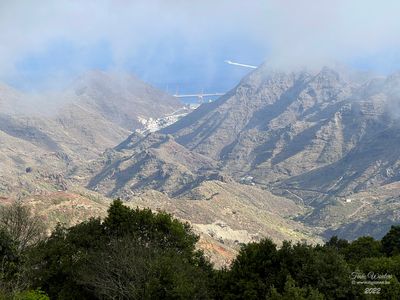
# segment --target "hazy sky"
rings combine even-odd
[[[228,65],[222,61],[228,59],[250,64],[259,64],[265,61],[284,67],[300,65],[318,66],[336,61],[346,63],[362,68],[372,68],[385,72],[400,69],[400,0],[379,0],[263,0],[145,0],[141,1],[113,0],[40,0],[0,0],[0,80],[25,89],[39,88],[64,82],[89,69],[120,69],[135,73],[143,79],[171,92],[200,90],[222,92],[230,88],[250,70]]]

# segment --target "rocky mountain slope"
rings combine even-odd
[[[369,91],[376,82],[372,80],[365,84],[354,81],[332,69],[324,68],[318,73],[299,72],[287,73],[271,71],[265,66],[246,78],[230,93],[209,106],[205,106],[195,114],[161,131],[172,136],[181,144],[190,150],[222,162],[221,170],[226,171],[237,179],[246,175],[253,176],[255,183],[284,186],[301,178],[308,182],[305,175],[309,175],[311,171],[327,166],[331,166],[340,173],[342,169],[333,164],[348,155],[352,155],[357,147],[368,153],[373,145],[367,144],[369,139],[375,141],[374,137],[391,128],[396,131],[395,122],[389,121],[385,109],[388,104],[389,95],[386,86],[393,85],[392,78],[388,78],[378,91]],[[327,186],[317,183],[319,190],[326,192],[337,177],[329,181],[327,176],[318,176]],[[335,190],[334,194],[344,190],[351,191],[357,187],[351,187],[347,184]],[[300,186],[307,187],[304,181]]]
[[[131,131],[143,127],[139,118],[151,118],[155,119],[175,111],[183,106],[179,100],[153,87],[131,74],[119,73],[108,73],[97,71],[93,71],[86,74],[74,82],[70,88],[66,93],[67,97],[78,98],[74,102],[79,104],[84,107],[95,111],[109,121]]]
[[[257,241],[263,237],[271,237],[278,243],[285,239],[314,242],[320,241],[314,230],[293,219],[308,210],[289,199],[273,195],[266,190],[237,183],[229,176],[220,170],[220,162],[189,149],[177,142],[172,135],[156,132],[146,136],[141,135],[152,131],[152,126],[142,127],[143,120],[157,120],[157,126],[163,126],[187,113],[176,101],[131,78],[117,77],[102,73],[90,73],[75,82],[69,89],[60,95],[46,95],[46,99],[41,98],[27,99],[25,95],[9,88],[2,95],[2,116],[0,120],[0,137],[3,142],[0,151],[2,167],[0,185],[4,203],[19,198],[42,214],[51,229],[59,221],[69,226],[88,218],[104,215],[110,199],[100,195],[124,198],[129,205],[165,210],[175,216],[191,223],[194,229],[201,237],[199,245],[218,267],[225,265],[234,258],[242,243]],[[54,99],[55,103],[49,107],[50,111],[42,111],[39,104],[48,104],[50,99]],[[87,191],[80,185],[88,179],[88,185],[99,193]],[[95,176],[93,172],[100,169],[104,170]],[[100,155],[107,148],[117,145],[114,149],[109,149]]]
[[[2,175],[0,185],[3,196],[18,190],[27,191],[35,201],[53,198],[47,196],[71,192],[83,185],[100,195],[110,198],[121,197],[130,205],[164,210],[181,219],[189,221],[201,237],[200,245],[220,267],[231,260],[242,243],[270,236],[278,243],[285,239],[316,242],[335,234],[348,238],[369,234],[380,237],[392,223],[400,222],[400,211],[398,142],[399,126],[398,112],[400,76],[377,77],[355,74],[343,69],[324,68],[317,71],[300,70],[293,72],[276,71],[264,65],[247,76],[231,91],[216,101],[204,104],[166,128],[152,133],[153,123],[142,129],[143,120],[163,120],[162,115],[170,116],[180,109],[178,102],[129,77],[92,73],[80,79],[59,98],[55,98],[57,110],[50,112],[21,113],[27,104],[24,94],[1,85],[0,104],[2,108],[0,127]],[[47,211],[59,214],[54,220],[62,218],[63,212],[75,215],[74,208],[83,211],[73,220],[95,214],[103,214],[106,206],[96,200],[91,205],[85,197],[66,195],[76,200],[61,201],[67,205],[51,204]],[[155,104],[163,99],[163,105]]]
[[[400,76],[396,74],[386,77],[374,77],[355,73],[342,69],[323,68],[317,71],[300,70],[293,72],[276,71],[264,65],[245,78],[231,91],[213,103],[203,104],[193,112],[172,125],[145,137],[133,135],[114,149],[113,157],[100,167],[96,176],[91,179],[88,186],[111,196],[129,197],[145,189],[155,189],[177,198],[200,185],[204,181],[217,179],[223,182],[239,182],[258,186],[294,200],[299,204],[310,208],[312,212],[300,218],[303,223],[327,227],[325,220],[335,216],[324,216],[324,212],[335,203],[345,205],[348,197],[355,193],[367,192],[399,180],[399,160],[398,145],[399,121],[396,114],[399,102]],[[357,210],[352,217],[355,222],[361,221]],[[399,208],[396,201],[384,209]],[[400,218],[394,216],[391,221],[398,222]],[[360,232],[369,233],[364,227]]]
[[[101,192],[111,197],[119,197],[127,199],[136,192],[140,192],[144,189],[154,189],[168,194],[171,196],[176,196],[194,187],[202,181],[221,178],[217,171],[218,163],[214,160],[195,152],[189,150],[177,142],[169,135],[154,133],[142,138],[136,134],[131,135],[130,139],[115,148],[112,158],[107,161],[103,166],[103,170],[89,181],[88,187]]]
[[[133,76],[124,74],[113,74],[97,71],[85,74],[64,91],[34,95],[21,92],[5,85],[0,85],[0,167],[1,173],[0,192],[6,195],[19,189],[34,191],[39,188],[35,181],[38,175],[42,175],[44,180],[50,176],[61,176],[66,177],[77,167],[99,156],[105,149],[116,145],[134,130],[142,128],[139,118],[157,118],[173,112],[183,106],[177,100],[146,84]],[[23,175],[31,172],[35,174],[22,183]]]

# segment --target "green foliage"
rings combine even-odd
[[[274,283],[274,271],[277,267],[277,249],[275,244],[269,239],[265,239],[258,243],[251,243],[244,246],[239,253],[237,257],[232,264],[230,271],[225,273],[221,282],[219,283],[225,287],[219,290],[219,297],[227,299],[259,299],[266,296],[270,286]]]
[[[0,229],[0,256],[1,260],[0,269],[0,289],[4,291],[4,292],[12,290],[11,282],[14,281],[18,273],[20,257],[19,258],[19,253],[17,250],[17,246],[15,242],[7,231]]]
[[[400,279],[400,255],[391,257],[377,257],[367,258],[360,261],[357,266],[361,271],[366,272],[372,272],[382,274],[391,274]]]
[[[198,298],[205,299],[209,296],[208,283],[212,274],[212,267],[205,259],[201,252],[195,250],[195,244],[198,238],[191,231],[189,226],[174,219],[169,215],[164,213],[153,214],[149,209],[142,210],[129,208],[123,205],[121,201],[117,200],[110,207],[106,218],[103,223],[98,219],[92,219],[67,229],[59,226],[47,240],[39,244],[31,253],[31,276],[34,286],[40,286],[48,293],[51,298],[66,299],[116,298],[123,299],[177,299]]]
[[[34,249],[30,253],[31,272],[30,276],[34,286],[40,286],[48,293],[51,298],[58,298],[62,295],[68,295],[68,297],[85,299],[87,294],[84,288],[79,284],[76,270],[84,264],[84,260],[90,251],[99,247],[106,241],[101,234],[103,232],[101,223],[99,219],[92,219],[67,229],[59,225],[47,240],[42,242]]]
[[[18,251],[24,251],[28,246],[33,245],[40,241],[44,234],[44,225],[40,217],[32,213],[30,209],[22,204],[20,201],[17,201],[8,206],[4,206],[0,207],[0,229],[7,232],[17,247]]]
[[[333,248],[335,250],[341,253],[343,253],[345,249],[349,246],[349,242],[348,241],[343,239],[339,239],[337,236],[333,236],[325,245],[327,247]]]
[[[334,250],[299,243],[294,245],[288,242],[284,242],[281,248],[277,249],[275,245],[268,239],[260,242],[244,246],[230,269],[224,276],[225,291],[218,296],[223,299],[263,299],[269,295],[281,296],[289,293],[289,287],[293,287],[291,293],[300,293],[306,296],[321,297],[313,292],[306,292],[310,290],[319,291],[328,299],[344,299],[353,297],[353,291],[349,277],[350,271],[343,257]],[[291,285],[292,281],[300,287],[296,289]]]
[[[397,278],[400,278],[400,256],[395,256],[393,257],[376,257],[366,258],[360,261],[357,265],[359,271],[364,274],[387,274],[393,276],[393,278],[387,280],[391,284],[383,284],[376,285],[373,287],[381,288],[380,294],[382,299],[400,299],[400,285]]]
[[[300,300],[323,300],[324,296],[315,289],[309,287],[305,288],[301,288],[296,285],[296,283],[289,274],[285,283],[283,291],[281,294],[273,287],[270,291],[268,299],[273,300],[295,300],[293,299]]]
[[[154,213],[148,209],[131,209],[118,200],[112,203],[104,220],[92,219],[69,228],[58,225],[48,238],[41,239],[39,229],[35,235],[25,234],[23,228],[38,228],[34,217],[27,214],[28,210],[16,207],[14,217],[0,225],[0,254],[2,263],[0,271],[0,299],[202,299],[373,299],[376,295],[367,295],[365,288],[379,288],[379,299],[400,299],[400,282],[399,226],[394,226],[381,242],[365,236],[351,242],[333,236],[324,246],[285,242],[279,247],[268,239],[244,245],[230,267],[219,271],[214,270],[201,251],[196,250],[197,237],[188,224],[179,221],[164,213]],[[351,273],[355,271],[362,273],[390,274],[390,284],[370,286],[352,284]],[[27,223],[28,227],[18,225],[19,221]]]
[[[382,249],[381,242],[375,240],[371,237],[361,237],[351,243],[345,248],[339,251],[345,256],[347,262],[356,263],[360,261],[361,259],[371,257],[380,257],[384,255]]]
[[[386,254],[387,255],[400,255],[400,225],[398,226],[392,226],[390,230],[382,239],[382,244],[383,250]]]
[[[179,252],[186,251],[190,252],[194,250],[198,237],[192,233],[189,225],[172,218],[169,214],[162,212],[155,214],[149,209],[132,209],[123,205],[122,201],[116,199],[108,210],[108,215],[104,221],[104,227],[108,234],[115,236],[122,236],[128,234],[137,238],[139,242],[145,244],[149,242],[156,244],[161,248],[173,248]]]
[[[32,214],[29,208],[23,206],[21,202],[15,202],[8,206],[4,206],[0,208],[0,288],[5,298],[11,298],[15,294],[27,288],[29,284],[29,280],[26,273],[26,253],[29,248],[35,245],[43,237],[43,224],[37,215]]]
[[[50,300],[46,293],[38,289],[39,290],[31,290],[22,292],[15,295],[14,300]]]
[[[395,276],[394,278],[390,280],[390,284],[382,286],[382,291],[380,294],[380,298],[383,299],[400,299],[400,284],[397,278]]]
[[[208,271],[190,263],[188,259],[171,249],[166,250],[157,248],[152,246],[144,246],[137,243],[133,243],[128,236],[123,238],[114,240],[107,247],[107,251],[101,249],[88,257],[87,264],[79,271],[81,283],[90,288],[98,298],[115,299],[204,299],[210,298],[208,276]]]

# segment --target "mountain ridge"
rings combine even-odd
[[[183,106],[178,100],[148,85],[131,75],[94,71],[86,74],[66,89],[58,92],[28,93],[22,92],[4,84],[0,84],[0,133],[2,158],[1,162],[3,187],[0,191],[6,193],[11,189],[17,191],[16,181],[13,177],[25,178],[26,170],[33,171],[34,177],[39,174],[51,174],[67,178],[77,167],[97,158],[108,148],[113,147],[124,139],[134,130],[142,127],[139,117],[162,117],[166,112],[170,113]],[[21,183],[23,189],[36,190],[34,179],[30,182]]]
[[[304,70],[293,72],[269,71],[268,65],[264,65],[247,76],[232,90],[212,103],[206,103],[175,123],[155,133],[139,138],[141,146],[151,139],[169,139],[180,145],[181,152],[204,156],[214,161],[214,173],[221,179],[255,185],[289,198],[313,210],[314,216],[322,216],[324,209],[339,201],[345,210],[346,198],[355,193],[367,192],[394,181],[400,173],[397,167],[399,160],[396,151],[384,150],[395,144],[398,130],[395,110],[400,82],[396,74],[384,78],[352,73],[343,69],[337,70],[325,67],[315,73]],[[172,197],[178,197],[209,179],[205,174],[203,165],[186,165],[188,182],[182,188],[182,183],[175,179],[185,175],[179,171],[181,161],[170,161],[166,172],[159,176],[138,170],[126,177],[120,188],[115,188],[113,181],[118,174],[118,168],[90,187],[94,189],[97,184],[108,186],[109,196],[135,193],[148,188],[165,192]],[[154,161],[162,162],[164,157],[173,156],[172,150],[167,148],[157,153],[153,144],[142,148],[132,145],[126,148],[122,142],[114,151],[124,160],[126,168],[147,150],[154,155],[146,162],[157,171],[163,168]],[[389,181],[377,174],[383,173],[394,174]],[[134,184],[134,178],[140,177],[141,186]],[[391,161],[386,164],[379,161],[390,157]],[[388,163],[394,167],[388,171],[384,168]],[[152,180],[158,181],[158,187],[151,184]],[[302,220],[308,222],[306,215]],[[367,184],[368,178],[374,179]]]

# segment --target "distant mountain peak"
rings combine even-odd
[[[340,80],[340,76],[338,72],[332,68],[327,66],[324,66],[321,70],[316,76],[316,78],[321,78],[322,80],[333,81],[338,81]]]

